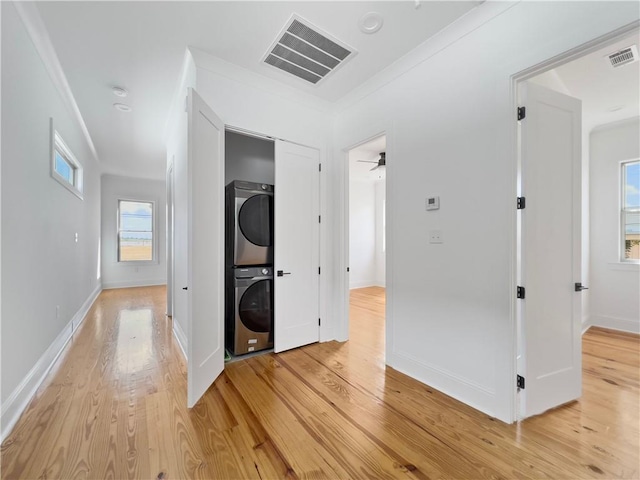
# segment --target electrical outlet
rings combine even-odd
[[[432,244],[442,244],[443,242],[443,238],[442,231],[440,230],[431,230],[429,233],[429,243]]]

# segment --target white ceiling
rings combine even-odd
[[[640,62],[624,65],[616,68],[612,68],[606,56],[632,44],[639,45],[640,39],[637,33],[631,36],[531,79],[535,82],[582,100],[584,126],[589,130],[597,126],[640,116]]]
[[[37,6],[99,155],[104,172],[164,179],[165,168],[164,127],[187,45],[195,47],[252,71],[283,82],[328,101],[334,102],[482,2],[417,1],[222,2],[102,2],[98,1],[54,2],[38,2]],[[359,51],[356,56],[318,86],[313,86],[261,63],[264,54],[293,12]],[[373,11],[383,14],[384,22],[382,29],[372,36],[358,30],[358,21],[364,14]],[[130,93],[124,102],[134,108],[130,114],[112,109],[112,104],[120,100],[111,93],[111,86],[125,87]]]
[[[380,157],[380,152],[386,152],[386,136],[382,135],[349,151],[349,174],[350,180],[363,181],[369,181],[373,182],[385,178],[386,174],[386,168],[381,168],[371,171],[376,165],[373,163],[365,163],[368,162],[377,162]],[[363,159],[365,162],[358,161]]]

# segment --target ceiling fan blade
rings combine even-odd
[[[380,166],[381,165],[376,165],[376,166],[370,169],[369,171],[373,171],[379,168]]]
[[[376,163],[377,165],[378,161],[372,161],[360,160],[356,160],[357,162],[368,163]]]

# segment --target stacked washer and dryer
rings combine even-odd
[[[233,355],[240,355],[273,347],[274,326],[273,267],[273,211],[273,201],[274,189],[273,185],[234,180],[226,186],[226,317],[225,321],[226,347]]]

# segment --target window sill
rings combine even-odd
[[[627,271],[637,272],[640,271],[640,263],[624,262],[610,262],[608,265],[610,270]]]
[[[115,265],[124,266],[132,266],[136,267],[147,266],[155,266],[159,264],[159,260],[153,260],[145,261],[141,260],[139,261],[117,261],[116,260]]]

